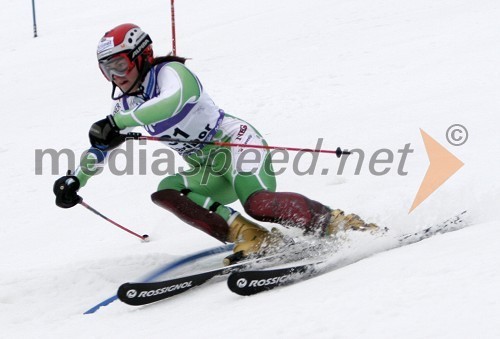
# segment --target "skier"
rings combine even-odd
[[[183,140],[213,141],[265,145],[265,141],[256,129],[243,120],[228,114],[216,106],[196,76],[184,64],[186,59],[170,55],[154,58],[151,38],[135,24],[122,24],[105,33],[98,45],[97,56],[99,67],[106,79],[112,83],[113,113],[91,125],[89,133],[91,147],[82,159],[79,167],[73,174],[60,177],[54,184],[57,207],[71,208],[82,200],[77,193],[97,171],[95,164],[103,162],[108,152],[125,141],[124,133],[132,128],[142,125],[150,135],[174,137]],[[234,253],[243,256],[263,253],[284,243],[280,232],[273,232],[250,220],[226,205],[239,200],[247,214],[258,221],[278,223],[287,226],[300,227],[306,233],[314,233],[322,236],[335,234],[340,230],[377,230],[376,224],[368,224],[355,214],[346,215],[339,209],[334,210],[318,202],[296,193],[276,192],[276,181],[272,168],[270,152],[264,149],[255,150],[260,156],[258,163],[248,164],[237,160],[243,156],[243,149],[180,142],[166,142],[167,145],[182,155],[191,168],[161,180],[157,190],[151,197],[153,202],[171,212],[185,222],[203,231],[221,241],[234,243]]]

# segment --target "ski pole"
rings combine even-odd
[[[147,242],[149,241],[149,236],[146,234],[142,235],[142,236],[121,225],[107,217],[86,203],[82,200],[78,203],[80,204],[84,207],[112,224],[133,235],[141,239],[142,241]]]
[[[275,146],[271,146],[250,144],[232,143],[228,142],[208,141],[192,140],[185,140],[176,138],[166,137],[143,136],[143,135],[139,133],[132,132],[125,135],[126,138],[138,140],[146,140],[155,141],[172,142],[192,144],[196,144],[215,145],[223,147],[235,147],[250,148],[265,149],[272,150],[270,149],[293,151],[297,151],[319,153],[330,153],[335,154],[339,159],[343,155],[351,154],[348,150],[343,151],[339,146],[336,150],[312,149],[308,149],[292,147]]]

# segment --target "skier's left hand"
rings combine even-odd
[[[75,176],[70,175],[66,175],[56,180],[54,184],[53,190],[56,197],[56,205],[62,208],[70,208],[74,206],[82,201],[82,199],[77,193],[80,187],[79,179]]]
[[[120,135],[120,130],[117,126],[112,116],[108,115],[106,118],[98,121],[92,125],[89,132],[89,136],[90,142],[92,146],[99,149],[103,151],[111,150],[117,147],[125,141],[126,136],[121,134]]]

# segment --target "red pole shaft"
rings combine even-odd
[[[171,23],[172,41],[172,53],[175,57],[176,53],[176,41],[175,22],[175,17],[174,0],[171,0]]]
[[[309,149],[298,148],[292,147],[270,146],[262,145],[240,144],[236,143],[222,142],[213,142],[214,145],[229,147],[255,148],[262,149],[274,149],[279,150],[296,151],[311,152],[328,153],[332,153],[336,155],[337,151],[331,150],[313,149],[315,150]]]
[[[266,149],[270,150],[274,149],[278,150],[297,151],[319,153],[325,153],[336,154],[338,158],[343,154],[351,154],[347,151],[342,151],[339,146],[336,150],[312,149],[308,149],[292,147],[272,146],[261,145],[247,144],[224,142],[211,141],[207,142],[184,140],[177,139],[173,138],[169,138],[148,136],[141,136],[136,139],[143,140],[159,141],[168,142],[181,142],[196,144],[203,143],[207,145],[215,145],[223,147],[234,147],[249,148]]]
[[[147,240],[147,238],[138,234],[123,226],[110,219],[102,214],[98,211],[93,208],[82,200],[80,204],[86,208],[99,216],[114,225],[131,234],[141,239],[142,240]]]

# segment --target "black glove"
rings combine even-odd
[[[98,121],[92,125],[89,132],[89,136],[90,142],[92,146],[103,151],[111,150],[117,147],[125,141],[126,137],[127,136],[120,134],[120,130],[117,126],[112,116],[108,115],[105,119]]]
[[[80,187],[79,179],[75,176],[70,175],[66,175],[56,180],[54,184],[53,190],[56,197],[56,205],[62,208],[70,208],[82,201],[82,198],[76,193]]]

